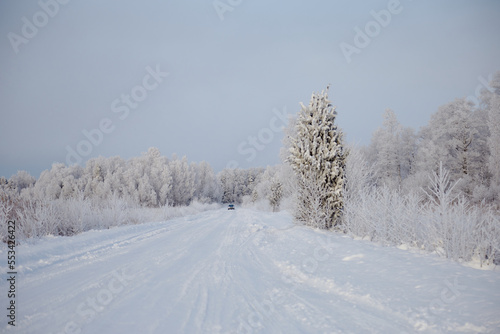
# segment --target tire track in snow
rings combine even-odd
[[[24,309],[31,314],[19,319],[19,323],[28,325],[39,320],[44,320],[51,317],[46,311],[52,309],[54,305],[66,305],[74,300],[86,301],[87,296],[95,296],[98,291],[107,285],[115,272],[132,271],[135,277],[134,281],[130,282],[130,288],[124,290],[121,295],[132,292],[137,286],[138,280],[146,276],[150,270],[147,265],[133,268],[131,263],[112,268],[107,267],[105,263],[114,263],[115,259],[134,254],[130,257],[141,257],[141,252],[137,250],[161,240],[169,232],[178,232],[182,226],[183,230],[190,229],[189,216],[171,221],[144,226],[139,225],[128,227],[124,227],[125,231],[117,230],[106,230],[104,234],[110,233],[112,237],[100,238],[100,232],[88,232],[98,236],[98,240],[93,240],[89,246],[85,241],[89,234],[83,234],[73,237],[65,238],[57,238],[55,243],[49,246],[45,251],[49,254],[53,254],[59,249],[58,242],[66,242],[72,238],[76,241],[75,244],[83,244],[84,248],[74,247],[75,251],[63,255],[49,256],[40,267],[35,270],[26,272],[20,275],[20,284],[31,297],[36,297],[37,301],[36,306],[29,305]],[[196,234],[187,234],[187,240],[195,242],[193,236],[203,237],[202,233]],[[173,254],[174,258],[184,257],[189,250],[180,250],[180,254]],[[210,215],[205,220],[203,214],[198,216],[199,222],[210,220]],[[54,280],[59,281],[59,285],[51,285],[47,283]],[[94,274],[77,274],[89,270]],[[96,318],[102,316],[104,312],[96,314]],[[100,270],[94,270],[97,266]],[[59,291],[65,291],[62,295]]]
[[[182,279],[176,280],[184,282],[180,285],[180,290],[172,304],[166,312],[167,317],[171,316],[180,305],[191,303],[194,307],[189,310],[187,314],[183,315],[178,330],[182,332],[189,332],[189,328],[195,324],[195,328],[212,327],[217,328],[217,324],[208,324],[206,317],[208,312],[213,312],[217,313],[217,310],[213,310],[216,306],[210,303],[212,293],[211,288],[215,289],[216,287],[221,290],[231,281],[232,274],[231,269],[224,257],[231,253],[224,250],[233,244],[235,226],[231,216],[223,216],[219,213],[216,217],[212,217],[212,219],[220,217],[217,223],[206,224],[204,228],[197,232],[202,236],[198,242],[203,244],[207,244],[212,248],[209,254],[206,253],[207,249],[204,246],[202,251],[191,249],[191,256],[194,250],[196,261],[193,266]],[[221,229],[223,233],[220,235]]]
[[[168,224],[171,222],[158,223],[159,226],[155,226],[150,230],[143,232],[138,235],[133,235],[120,241],[106,239],[100,242],[89,245],[85,244],[81,247],[74,247],[68,252],[61,254],[49,254],[58,249],[48,250],[48,257],[42,260],[32,261],[29,258],[34,254],[21,254],[26,259],[19,268],[19,273],[24,276],[25,284],[31,284],[43,278],[43,280],[50,279],[65,272],[77,270],[86,265],[92,264],[94,259],[102,261],[104,256],[109,255],[116,255],[115,250],[124,247],[128,245],[150,240],[156,237],[161,237],[162,233],[170,232],[183,226],[186,223],[182,221],[178,221]],[[39,275],[38,272],[48,269],[44,275]],[[130,233],[138,233],[132,230]],[[59,268],[56,270],[52,269],[55,267]],[[116,237],[123,237],[121,234]],[[68,267],[65,269],[61,267]]]
[[[254,322],[253,331],[269,331],[275,318],[290,322],[290,318],[295,320],[295,331],[335,332],[331,330],[337,328],[338,332],[350,332],[336,319],[353,319],[350,328],[356,327],[358,331],[367,332],[374,331],[373,323],[380,322],[381,327],[374,332],[379,332],[381,328],[386,327],[393,330],[397,328],[415,328],[415,321],[399,311],[394,310],[368,295],[355,294],[353,286],[339,286],[331,279],[316,276],[307,274],[295,266],[280,262],[273,259],[277,248],[268,242],[270,239],[272,243],[281,240],[278,244],[292,246],[298,243],[308,249],[305,254],[313,253],[311,247],[319,245],[311,240],[298,240],[297,235],[292,229],[297,226],[280,229],[269,229],[265,226],[260,231],[254,242],[256,248],[252,249],[255,267],[263,269],[272,277],[277,276],[270,266],[274,266],[286,279],[274,283],[276,287],[267,291],[264,300],[272,305],[272,315],[263,314],[262,307],[253,307],[253,311],[266,321],[265,325]],[[316,305],[311,302],[312,295],[323,296],[327,294],[334,296],[328,305]],[[371,321],[365,321],[354,318],[350,308],[356,308],[355,314]],[[382,320],[389,317],[393,319],[395,324],[389,324]],[[255,305],[263,305],[262,301],[255,301]],[[334,309],[335,317],[331,315]],[[269,235],[273,236],[269,239]]]
[[[179,316],[169,317],[173,310],[186,310],[185,306],[188,301],[196,302],[198,288],[203,288],[196,284],[195,275],[203,269],[203,265],[191,271],[193,279],[185,274],[185,260],[191,261],[193,246],[205,243],[208,236],[212,234],[214,229],[219,224],[213,224],[213,219],[219,215],[213,212],[199,215],[190,219],[186,219],[182,230],[178,230],[174,235],[164,234],[161,238],[157,238],[153,244],[143,243],[135,248],[134,254],[136,254],[137,260],[131,259],[132,263],[144,263],[144,268],[139,271],[145,280],[138,280],[131,285],[130,293],[122,298],[119,303],[110,307],[108,313],[103,312],[100,316],[101,320],[97,319],[87,328],[88,332],[92,332],[92,328],[98,328],[98,323],[105,321],[106,317],[117,318],[118,309],[126,309],[131,305],[144,305],[137,316],[141,314],[146,315],[157,314],[151,317],[152,321],[139,327],[141,325],[126,318],[120,320],[128,325],[122,327],[128,331],[132,328],[147,332],[165,332],[168,325],[168,321],[174,319],[178,322]],[[172,293],[179,292],[180,290],[185,299],[176,297],[177,302],[169,303],[168,307],[162,307],[166,301],[172,300]],[[190,287],[183,292],[179,288],[182,282],[187,285],[186,281],[193,282]],[[153,259],[146,263],[143,259]],[[174,290],[167,288],[176,286]],[[146,299],[147,303],[143,304]]]
[[[494,328],[496,323],[478,322],[472,317],[482,315],[471,304],[485,299],[494,306],[499,299],[495,289],[496,275],[477,275],[477,280],[490,288],[489,296],[481,287],[474,285],[476,274],[449,264],[443,273],[434,268],[443,261],[417,262],[412,254],[402,254],[340,237],[327,242],[331,252],[314,253],[324,242],[327,233],[291,225],[291,216],[238,209],[234,212],[220,210],[156,225],[127,227],[79,236],[67,238],[64,243],[42,241],[41,246],[27,247],[33,253],[27,257],[36,265],[36,252],[40,252],[57,261],[45,264],[25,275],[27,284],[19,284],[26,298],[18,300],[23,307],[19,315],[25,321],[22,330],[28,333],[63,333],[65,321],[76,321],[82,333],[265,333],[393,333],[447,330],[477,331],[482,328]],[[466,274],[460,284],[477,289],[462,293],[460,304],[450,307],[449,319],[427,319],[429,327],[418,327],[418,313],[411,311],[424,307],[443,290],[439,283],[451,272]],[[113,279],[113,272],[127,270],[131,277],[126,286],[91,319],[79,319],[78,306],[89,298],[99,297],[100,289],[107,288]],[[414,299],[411,288],[418,284],[434,289]],[[317,267],[304,266],[304,260],[324,258],[327,253],[330,257]],[[478,304],[477,309],[487,314],[484,319],[493,319],[492,311]],[[422,272],[437,281],[422,280]],[[364,263],[355,264],[360,258],[360,254],[365,254]],[[89,249],[89,258],[79,258],[76,254],[85,255]],[[419,267],[410,272],[408,268],[416,263]],[[461,314],[462,305],[469,314]],[[86,303],[84,311],[93,310]],[[365,276],[374,273],[373,281]],[[394,263],[394,268],[387,267],[387,263]],[[403,270],[407,274],[396,277]],[[171,230],[160,230],[172,226]],[[351,263],[341,259],[352,259]]]
[[[374,315],[381,319],[392,318],[399,328],[404,327],[415,330],[419,329],[420,323],[415,320],[411,315],[412,311],[408,310],[407,315],[391,308],[385,305],[381,302],[368,294],[361,295],[354,292],[356,288],[350,284],[339,286],[333,279],[310,275],[304,272],[295,266],[284,263],[276,262],[275,265],[286,275],[296,280],[296,284],[303,286],[307,286],[317,291],[322,294],[329,294],[346,302],[365,314],[366,317],[372,318],[368,324],[360,329],[370,332],[374,332],[373,323],[378,321]],[[432,332],[430,328],[420,328]],[[375,332],[380,332],[380,329],[375,329]]]

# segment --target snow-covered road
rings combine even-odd
[[[266,213],[244,209],[230,211],[222,209],[164,222],[121,227],[103,231],[93,231],[72,237],[47,238],[35,244],[18,247],[17,316],[15,328],[7,325],[4,314],[0,331],[10,333],[306,333],[452,333],[500,332],[500,272],[472,269],[436,256],[417,253],[355,240],[336,234],[293,225],[291,216],[286,213]],[[7,281],[1,281],[2,309],[7,305]],[[3,244],[0,256],[2,273],[6,272],[6,248]]]

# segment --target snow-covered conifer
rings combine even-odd
[[[336,111],[328,99],[328,89],[318,94],[313,94],[309,106],[302,105],[302,109],[295,124],[296,128],[296,136],[290,139],[291,146],[289,150],[288,161],[297,176],[298,194],[295,216],[297,220],[311,226],[328,229],[340,223],[340,219],[344,205],[344,170],[347,153],[343,144],[343,132],[335,125]]]

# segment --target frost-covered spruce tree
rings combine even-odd
[[[289,140],[290,146],[287,160],[295,172],[297,179],[297,203],[295,211],[295,219],[308,225],[320,228],[328,229],[339,224],[344,204],[345,161],[347,156],[343,143],[343,136],[342,132],[335,123],[337,113],[328,99],[328,89],[319,93],[313,93],[308,107],[301,104],[301,110],[295,123],[295,132]]]

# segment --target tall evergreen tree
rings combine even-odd
[[[337,113],[328,99],[328,87],[326,91],[312,94],[310,103],[307,107],[301,104],[301,111],[295,124],[295,136],[290,139],[290,144],[288,161],[297,176],[298,198],[295,214],[296,219],[303,222],[307,225],[328,229],[340,223],[340,219],[344,205],[344,175],[345,161],[347,154],[343,144],[343,136],[342,132],[335,123]]]

